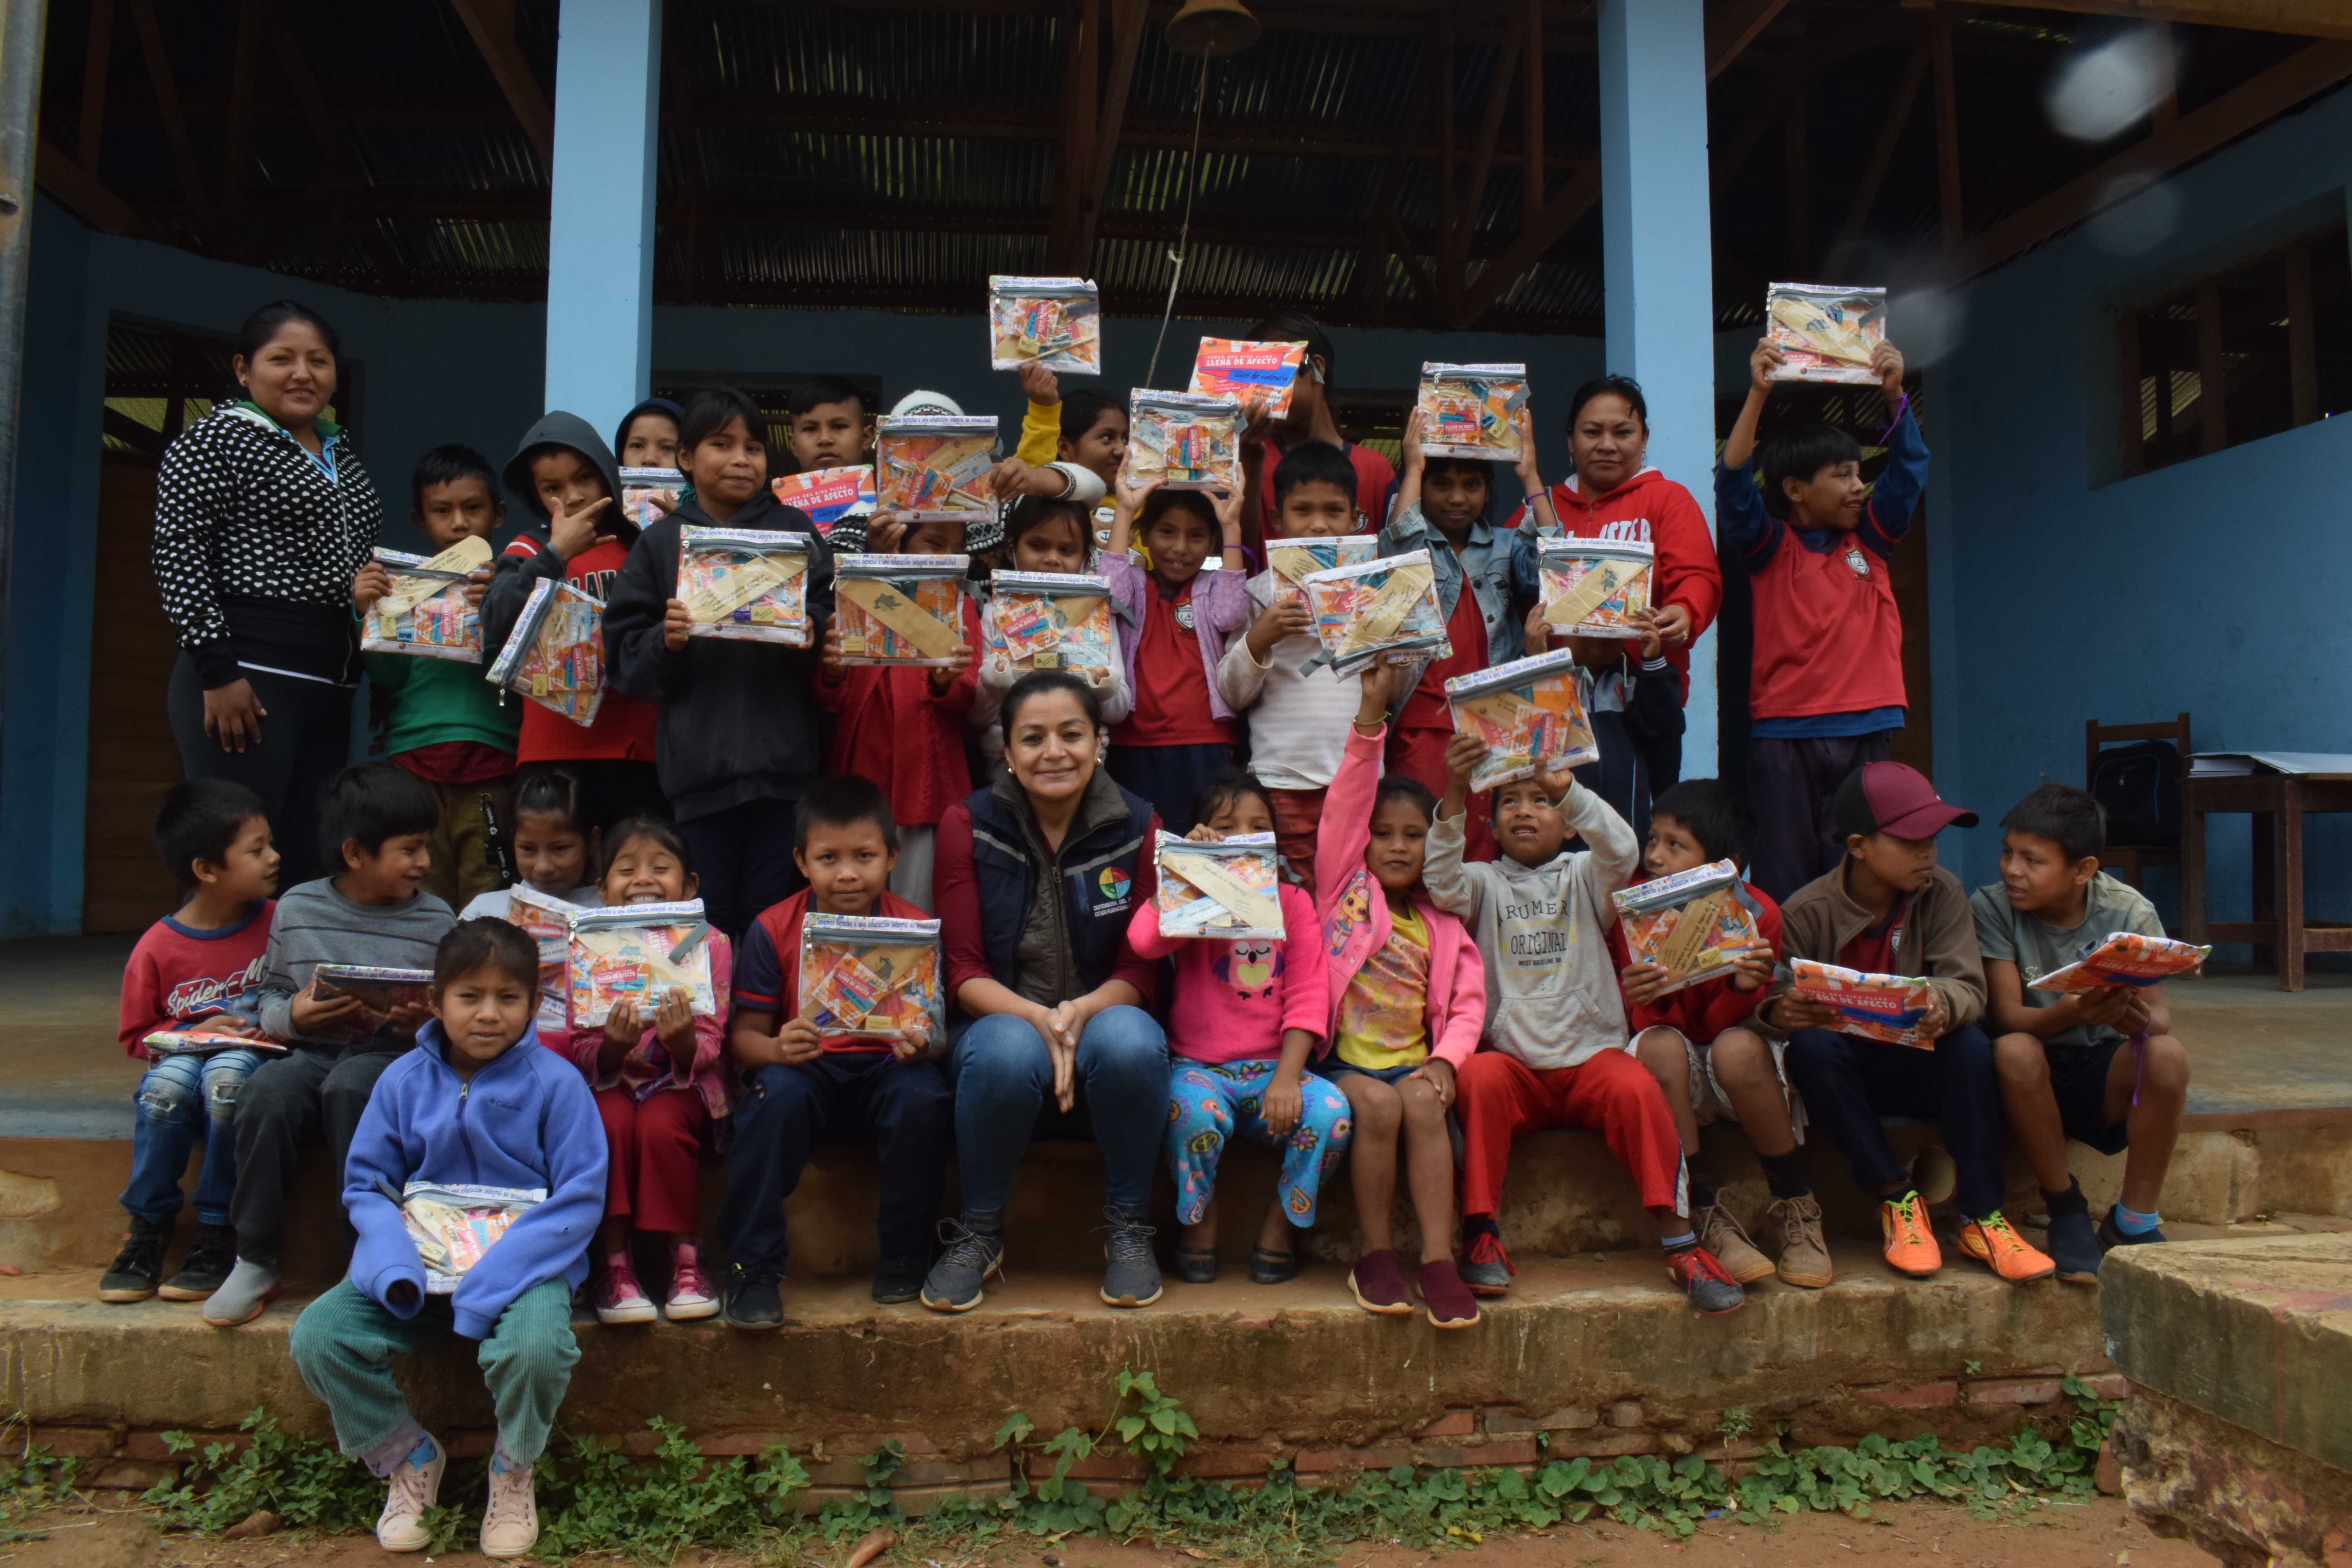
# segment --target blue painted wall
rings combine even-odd
[[[1987,826],[1947,835],[1946,858],[1973,883],[1995,877],[2000,813],[2043,777],[2080,784],[2084,722],[2161,720],[2189,710],[2197,749],[2352,752],[2352,682],[2347,682],[2345,586],[2352,578],[2346,477],[2352,468],[2352,417],[2337,417],[2128,479],[2118,479],[2114,324],[2119,310],[2344,213],[2352,168],[2352,92],[2336,92],[1974,284],[1960,300],[1958,347],[1927,375],[1927,437],[1935,456],[1929,500],[1937,774],[1947,796],[1984,813]],[[2352,919],[2352,822],[2321,817],[2310,835],[2307,889],[2314,915]],[[2250,901],[2245,818],[2216,819],[2209,878],[2213,918],[2245,919]],[[2154,873],[2151,889],[2170,919],[2178,894],[2169,872]]]

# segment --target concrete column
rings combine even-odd
[[[647,392],[650,381],[661,0],[562,0],[560,21],[551,186],[545,406],[574,412],[605,433]]]
[[[1607,364],[1611,371],[1633,376],[1644,388],[1651,425],[1648,461],[1694,493],[1713,529],[1714,359],[1705,29],[1701,0],[1601,0],[1598,24]],[[1717,773],[1716,637],[1711,629],[1693,648],[1683,772],[1687,777]]]

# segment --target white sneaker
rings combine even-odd
[[[414,1552],[430,1546],[432,1536],[425,1517],[436,1504],[438,1489],[448,1460],[446,1447],[433,1439],[434,1458],[420,1468],[404,1458],[388,1479],[388,1496],[375,1530],[381,1548],[391,1552]]]
[[[479,1537],[479,1550],[485,1557],[499,1559],[521,1557],[533,1548],[541,1533],[530,1467],[501,1471],[494,1462],[489,1471],[488,1501]]]

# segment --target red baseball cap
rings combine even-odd
[[[1916,840],[1931,838],[1947,826],[1974,827],[1979,822],[1978,814],[1943,803],[1928,778],[1905,764],[1888,760],[1868,763],[1847,776],[1838,790],[1833,807],[1837,831],[1841,837],[1883,832],[1899,838]]]

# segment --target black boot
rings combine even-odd
[[[156,1292],[173,1228],[170,1224],[158,1224],[131,1215],[122,1248],[100,1280],[100,1300],[112,1303],[127,1303],[148,1300]]]

